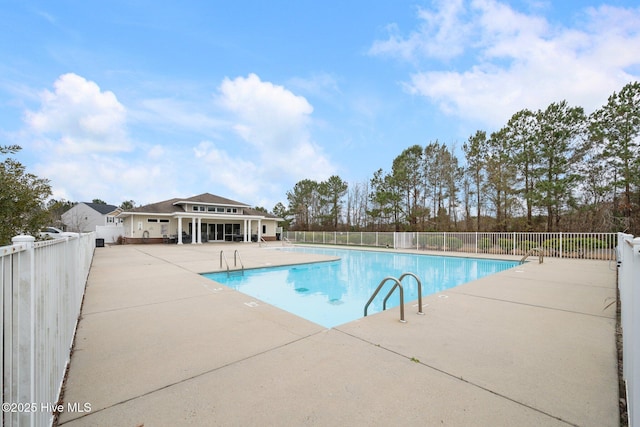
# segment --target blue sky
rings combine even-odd
[[[324,180],[335,173],[351,184],[368,181],[379,167],[388,170],[394,157],[411,145],[440,141],[458,149],[478,128],[490,132],[504,125],[511,115],[524,108],[537,109],[565,99],[591,113],[628,82],[640,80],[640,5],[638,0],[526,1],[485,0],[395,1],[242,1],[195,0],[179,2],[137,1],[0,1],[0,59],[0,145],[17,144],[24,148],[16,155],[29,171],[50,180],[55,198],[81,202],[99,198],[115,205],[130,199],[139,204],[208,192],[270,209],[278,202],[286,203],[286,192],[302,179]]]

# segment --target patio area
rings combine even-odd
[[[58,426],[289,425],[322,425],[585,426],[619,426],[617,356],[615,342],[615,264],[604,261],[545,258],[543,265],[532,257],[531,262],[423,299],[425,316],[417,316],[412,302],[406,305],[406,324],[399,323],[397,307],[329,330],[198,275],[220,270],[219,253],[223,249],[229,258],[238,249],[245,269],[326,260],[327,256],[277,251],[278,242],[267,248],[254,243],[187,245],[130,245],[96,248],[64,393],[64,407],[81,408],[90,405],[90,411],[61,412]],[[494,258],[517,259],[508,255]]]

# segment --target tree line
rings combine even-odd
[[[64,200],[51,199],[52,191],[49,180],[27,172],[26,167],[11,156],[21,151],[21,147],[17,145],[0,146],[0,156],[5,157],[0,164],[0,246],[9,245],[13,237],[21,233],[38,236],[40,231],[46,226],[54,226],[63,227],[61,220],[62,214],[73,207],[77,203]],[[132,209],[135,205],[135,201],[127,200],[120,205],[123,210]],[[100,199],[94,199],[92,203],[103,204],[108,204]]]
[[[336,174],[321,182],[305,179],[300,181],[286,194],[288,206],[278,202],[272,212],[285,220],[285,228],[293,230],[433,231],[558,231],[627,232],[640,235],[640,82],[632,82],[610,96],[606,104],[589,115],[580,107],[570,106],[565,100],[536,111],[525,109],[514,114],[502,128],[489,134],[479,129],[463,143],[460,151],[437,141],[429,142],[426,146],[414,145],[403,150],[392,162],[390,170],[377,169],[368,181],[349,185]],[[69,201],[48,199],[52,193],[49,181],[27,172],[24,166],[10,156],[20,151],[19,145],[0,146],[0,154],[4,159],[0,164],[0,245],[10,244],[10,238],[21,232],[36,235],[43,226],[51,224],[74,204]],[[135,206],[132,200],[121,204],[125,210]]]
[[[489,134],[479,129],[463,143],[460,150],[437,141],[405,148],[392,162],[390,170],[377,169],[369,181],[349,185],[337,175],[321,182],[306,179],[298,182],[287,194],[288,208],[279,202],[273,212],[288,220],[286,225],[292,230],[411,231],[579,231],[607,232],[624,231],[640,235],[640,82],[632,82],[610,96],[607,103],[588,116],[580,106],[570,106],[566,101],[554,102],[544,109],[535,111],[524,109],[515,113],[502,128]]]

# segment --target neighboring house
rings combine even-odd
[[[120,225],[121,220],[116,217],[123,211],[119,207],[112,205],[92,203],[78,203],[69,210],[62,214],[61,218],[66,230],[70,232],[92,232],[96,231],[96,226],[113,226]]]
[[[123,221],[125,243],[195,243],[237,241],[277,240],[279,231],[278,222],[283,220],[274,215],[251,209],[249,205],[207,193],[188,198],[175,198],[132,209],[118,214]]]

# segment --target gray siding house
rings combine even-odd
[[[61,216],[62,222],[64,224],[66,231],[73,232],[92,232],[96,231],[96,226],[115,226],[120,224],[121,220],[116,217],[123,211],[119,207],[112,205],[105,204],[87,203],[82,202],[75,205]]]

